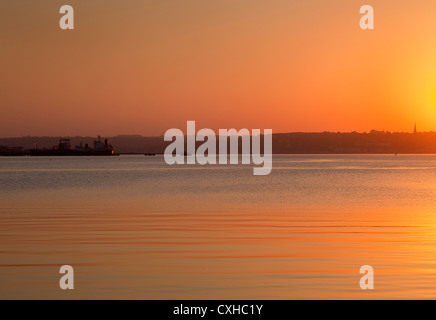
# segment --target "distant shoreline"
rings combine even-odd
[[[355,132],[343,133],[325,132],[305,133],[301,132],[289,133],[273,133],[273,154],[436,154],[436,132],[414,133],[395,133],[375,131],[368,133],[359,133]],[[162,154],[169,143],[164,141],[163,137],[146,137],[138,135],[124,135],[108,138],[117,154]],[[30,137],[0,138],[0,154],[7,148],[12,148],[16,150],[31,150],[36,142],[39,148],[51,148],[57,145],[60,137]],[[71,139],[72,145],[92,143],[95,137],[62,137]]]

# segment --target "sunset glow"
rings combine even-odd
[[[283,319],[299,314],[292,300],[403,299],[436,299],[436,1],[314,0],[0,0],[0,300],[147,299],[139,314],[154,319]],[[339,308],[309,307],[304,300],[301,311],[312,314],[312,310],[337,316]],[[103,308],[94,308],[101,319]],[[29,307],[32,317],[39,311]]]
[[[417,0],[412,4],[390,0],[381,2],[365,1],[375,6],[376,30],[364,31],[359,28],[359,5],[351,1],[333,0],[328,2],[316,0],[296,1],[279,0],[265,1],[197,1],[69,1],[76,11],[76,30],[64,33],[59,27],[58,1],[17,1],[5,0],[0,11],[1,105],[0,136],[43,135],[97,135],[137,134],[159,136],[169,128],[182,126],[188,120],[195,119],[202,128],[272,128],[273,132],[314,131],[368,131],[372,129],[411,132],[416,121],[422,131],[436,130],[435,90],[436,84],[436,45],[434,41],[436,3],[432,0]]]

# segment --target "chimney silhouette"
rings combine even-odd
[[[416,134],[417,132],[417,130],[416,121],[414,125],[414,129],[413,133]]]

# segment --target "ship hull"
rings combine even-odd
[[[94,150],[90,151],[85,151],[65,150],[32,150],[30,154],[32,156],[114,156],[118,155],[116,154],[111,150],[106,150],[98,151]]]

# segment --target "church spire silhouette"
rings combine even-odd
[[[417,130],[416,121],[414,125],[414,129],[413,133],[416,134],[417,132]]]

